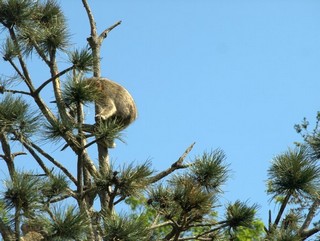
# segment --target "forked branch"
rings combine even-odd
[[[183,154],[184,155],[180,156],[178,160],[171,165],[171,167],[165,170],[150,178],[150,183],[154,183],[158,181],[167,176],[176,170],[179,169],[187,168],[190,165],[183,165],[183,162],[186,157],[193,148],[195,144],[195,142],[189,146]]]
[[[116,27],[122,23],[122,21],[119,21],[117,22],[105,30],[100,34],[99,39],[102,43],[103,39],[105,39],[110,31],[111,31]]]

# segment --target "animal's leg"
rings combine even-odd
[[[98,104],[100,113],[99,112],[96,116],[101,118],[103,120],[107,120],[107,119],[115,114],[117,110],[115,105],[113,101],[111,100],[109,100]]]

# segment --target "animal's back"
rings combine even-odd
[[[120,120],[124,126],[126,126],[133,122],[137,117],[137,111],[135,103],[131,95],[125,88],[118,84],[106,78],[91,78],[87,80],[90,85],[96,87],[99,92],[99,97],[97,103],[100,107],[102,112],[104,112],[108,119],[116,118]],[[108,111],[113,113],[109,116]]]

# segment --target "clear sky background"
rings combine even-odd
[[[273,157],[293,146],[293,142],[302,140],[292,127],[306,117],[314,124],[316,113],[320,108],[319,98],[320,80],[320,1],[316,0],[186,0],[138,1],[126,0],[91,0],[90,2],[100,32],[122,19],[122,24],[113,30],[105,41],[102,50],[102,74],[126,87],[134,97],[138,106],[139,116],[135,123],[125,131],[126,145],[118,141],[116,149],[110,151],[111,159],[116,163],[151,160],[155,169],[159,171],[167,168],[181,155],[190,144],[197,142],[194,148],[187,158],[187,162],[206,151],[219,148],[225,151],[231,171],[231,177],[224,187],[225,194],[221,198],[222,204],[239,199],[260,204],[259,217],[266,219],[268,210],[275,210],[275,205],[268,202],[270,198],[266,193],[267,170]],[[66,14],[72,35],[71,42],[77,47],[84,47],[90,32],[87,16],[80,0],[66,0],[60,2]],[[54,155],[71,168],[75,167],[75,162],[52,146]],[[6,66],[1,59],[0,65]],[[45,69],[45,76],[49,76]]]

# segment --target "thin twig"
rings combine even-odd
[[[77,181],[69,171],[61,164],[52,157],[41,148],[32,142],[31,141],[31,146],[47,159],[61,170],[67,176],[68,176],[71,181],[76,184],[77,182]]]
[[[27,153],[23,152],[15,152],[17,153],[13,153],[12,156],[15,157],[21,155],[27,155]]]
[[[20,94],[27,95],[31,96],[31,93],[24,91],[17,90],[3,89],[4,90],[0,92],[5,92],[15,94]]]
[[[52,77],[47,80],[36,89],[35,94],[39,94],[42,89],[48,84],[57,78],[58,78],[74,68],[74,66],[70,66],[72,67],[69,67],[66,69],[60,72],[56,75]]]
[[[172,223],[172,221],[168,221],[158,224],[153,225],[147,229],[151,230],[166,226],[173,224]]]
[[[29,141],[27,140],[22,136],[17,133],[16,134],[16,135],[19,140],[22,144],[29,152],[37,162],[47,176],[51,175],[50,174],[50,171],[39,156],[30,145]]]
[[[9,28],[9,31],[11,39],[12,39],[15,46],[18,50],[18,54],[17,56],[22,70],[22,74],[19,70],[18,74],[21,76],[25,83],[28,87],[31,93],[32,91],[33,93],[34,89],[29,72],[27,68],[27,66],[22,56],[22,54],[18,41],[17,37],[13,28]]]
[[[13,63],[12,59],[8,59],[7,61],[8,61],[20,77],[22,80],[26,81],[25,77],[14,62]]]

